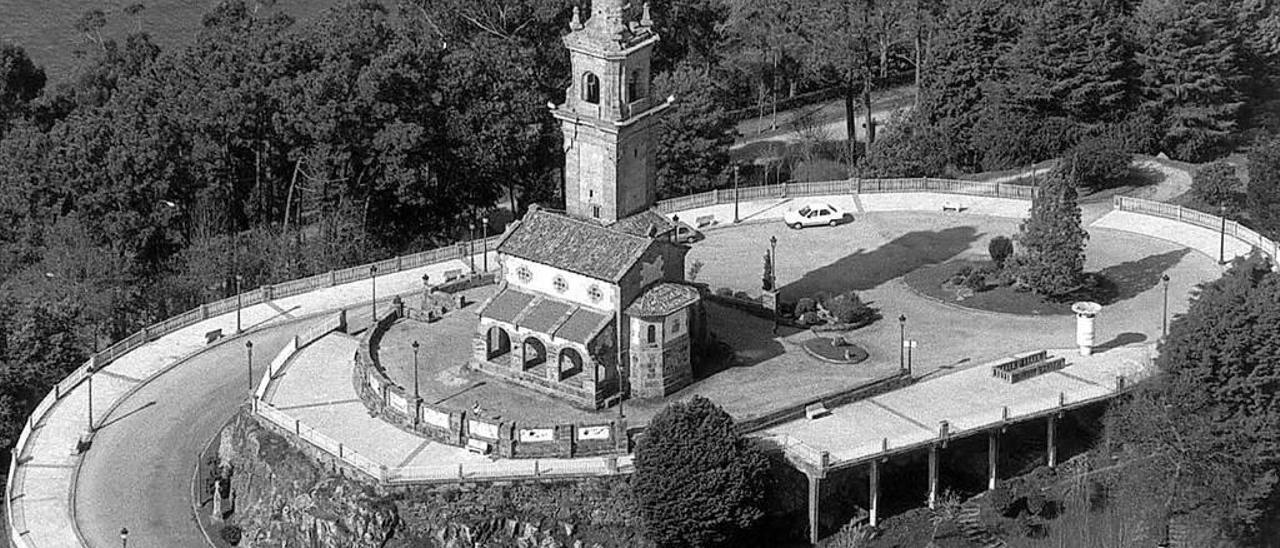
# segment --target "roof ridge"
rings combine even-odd
[[[565,213],[540,209],[537,213],[542,214],[544,213],[559,216],[572,222],[585,226],[607,230],[612,233],[620,235],[624,237],[647,243],[655,239],[646,237],[633,235],[628,233],[613,229],[611,225],[621,221],[620,220],[608,225],[600,224],[589,220],[578,218],[572,215]]]

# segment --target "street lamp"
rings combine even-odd
[[[907,319],[904,313],[898,318],[900,326],[900,370],[906,370],[905,353],[906,340],[905,337],[905,324]]]
[[[777,240],[776,236],[770,236],[770,262],[771,268],[769,274],[769,285],[774,294],[773,299],[773,320],[772,333],[776,335],[778,326],[778,311],[780,299],[780,289],[777,285],[776,280],[776,273],[779,267],[776,257],[776,248]]]
[[[484,272],[488,272],[488,251],[487,244],[489,220],[487,216],[482,218],[482,224],[483,248],[484,252],[483,257]]]
[[[252,398],[253,388],[252,360],[253,358],[253,341],[246,341],[245,345],[247,350],[247,358],[248,382],[250,395]]]
[[[122,528],[120,531],[120,536],[122,544],[122,548],[127,548],[127,543],[129,532],[127,528]]]
[[[420,346],[419,342],[415,340],[411,345],[413,353],[414,381],[414,396],[416,400],[420,399],[419,388],[419,363],[418,358]],[[417,420],[415,413],[415,424]]]
[[[1219,206],[1220,217],[1221,221],[1220,237],[1219,264],[1225,264],[1225,238],[1226,218],[1225,216],[1226,208],[1225,204]]]
[[[1167,274],[1163,274],[1161,279],[1163,287],[1163,302],[1162,325],[1162,338],[1167,335],[1168,311],[1168,293],[1170,278]]]
[[[468,254],[471,272],[474,273],[475,269],[474,252],[474,238],[475,222],[471,220],[468,224],[468,239],[467,243],[468,247]]]
[[[241,285],[243,279],[241,275],[236,274],[234,278],[235,282],[236,301],[237,305],[236,312],[236,333],[239,334],[242,332],[241,323],[242,296]]]
[[[733,173],[734,195],[734,218],[733,222],[736,224],[740,222],[739,213],[739,176],[740,166],[735,163]]]
[[[373,324],[377,324],[376,303],[376,283],[377,265],[370,265],[371,281],[372,309],[372,320]]]

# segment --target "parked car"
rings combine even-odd
[[[791,228],[798,229],[808,226],[818,226],[823,225],[836,226],[850,216],[844,211],[827,203],[815,202],[806,204],[796,210],[789,211],[784,214],[784,223]]]

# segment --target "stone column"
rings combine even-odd
[[[1047,465],[1051,468],[1055,468],[1057,463],[1056,438],[1056,427],[1057,415],[1050,415],[1047,420]]]
[[[869,476],[869,525],[875,528],[878,524],[878,506],[879,484],[879,459],[872,459],[870,463]]]
[[[808,507],[809,529],[809,540],[811,544],[817,544],[819,540],[819,516],[820,484],[821,476],[810,473],[805,473],[808,480]]]
[[[998,430],[993,430],[989,432],[988,441],[988,469],[989,475],[988,486],[988,490],[992,490],[996,487],[997,477],[997,465],[999,453],[999,442],[998,438],[999,434]]]
[[[938,492],[939,466],[938,457],[938,445],[931,445],[929,449],[928,460],[928,507],[933,510],[936,506],[937,496]]]

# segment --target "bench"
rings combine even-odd
[[[449,270],[444,273],[446,279],[446,283],[451,282],[457,280],[461,278],[463,274],[463,269],[452,269],[454,270]]]
[[[943,211],[952,211],[961,212],[968,208],[959,203],[948,200],[943,203],[942,208]]]
[[[696,224],[697,228],[703,228],[712,224],[715,223],[715,215],[706,215],[700,216],[696,218]]]
[[[217,329],[209,331],[205,334],[206,344],[210,344],[222,338],[223,334],[221,329]]]
[[[826,408],[824,403],[820,402],[812,403],[805,406],[805,414],[807,419],[811,420],[830,414],[830,411]]]
[[[469,439],[466,444],[467,451],[481,455],[488,455],[491,449],[491,445],[487,442],[475,439]]]
[[[1029,378],[1060,369],[1066,366],[1065,358],[1061,357],[1049,359],[1044,351],[1040,351],[1013,358],[992,367],[992,376],[1012,384]]]

